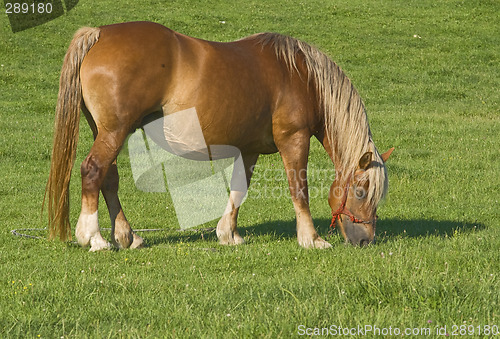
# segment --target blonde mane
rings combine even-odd
[[[271,45],[275,50],[276,55],[285,61],[289,69],[297,71],[297,56],[301,54],[304,58],[308,73],[308,80],[313,82],[323,115],[329,143],[333,146],[334,155],[336,160],[336,173],[341,174],[346,173],[345,178],[356,170],[361,157],[365,152],[372,151],[374,164],[367,172],[370,185],[367,195],[367,203],[375,208],[386,193],[388,186],[386,169],[383,161],[373,142],[364,105],[359,94],[343,71],[326,55],[316,48],[306,43],[288,36],[281,35],[276,33],[261,33],[251,36],[264,46]]]

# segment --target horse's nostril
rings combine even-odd
[[[364,247],[368,245],[371,242],[367,239],[361,239],[360,244],[359,242],[360,247]]]

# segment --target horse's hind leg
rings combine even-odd
[[[90,251],[96,251],[112,247],[101,235],[98,222],[98,208],[99,192],[112,162],[114,161],[125,138],[126,134],[119,135],[100,132],[97,136],[91,149],[88,155],[81,165],[82,187],[82,208],[75,232],[78,243],[83,246],[91,246]]]
[[[224,214],[218,223],[216,231],[220,244],[227,245],[236,245],[244,243],[244,239],[239,234],[237,230],[237,219],[240,206],[246,193],[241,189],[235,188],[232,183],[229,200]],[[246,182],[247,189],[249,186],[253,168],[257,160],[259,154],[252,154],[250,155],[242,155],[242,159],[245,168]],[[234,173],[238,170],[235,165],[233,172],[232,182],[236,179],[237,173]]]
[[[119,177],[116,162],[116,158],[109,168],[103,183],[101,190],[105,199],[108,209],[111,221],[111,240],[114,245],[119,248],[139,248],[143,246],[143,239],[132,231],[131,227],[124,214],[118,195]]]

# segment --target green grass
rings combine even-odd
[[[316,1],[215,1],[92,1],[82,1],[68,14],[39,27],[12,34],[6,15],[0,15],[0,337],[54,338],[117,337],[297,337],[299,324],[309,328],[375,326],[382,328],[431,328],[433,338],[442,326],[453,335],[452,325],[473,325],[477,338],[484,325],[500,325],[500,203],[500,74],[500,3],[496,1]],[[288,34],[316,45],[332,57],[349,75],[365,101],[374,138],[379,149],[397,148],[387,165],[390,177],[389,197],[379,209],[378,244],[362,249],[346,246],[337,232],[329,238],[334,248],[326,251],[301,249],[296,242],[294,214],[285,180],[265,181],[263,175],[267,169],[284,179],[279,155],[260,157],[254,183],[240,213],[239,224],[247,244],[237,247],[219,247],[214,231],[180,232],[168,194],[138,192],[134,185],[126,148],[118,158],[121,177],[120,195],[126,213],[135,228],[160,228],[164,231],[142,234],[151,247],[144,249],[90,253],[72,244],[13,237],[11,229],[45,227],[40,220],[40,208],[49,169],[54,111],[62,59],[74,31],[82,26],[94,26],[132,20],[153,20],[186,34],[212,40],[227,41],[265,30]],[[311,209],[320,235],[327,236],[330,214],[326,198],[330,180],[314,174],[309,183],[318,192],[311,197]],[[310,173],[332,169],[324,151],[314,141],[310,157]],[[71,219],[74,226],[79,214],[80,179],[77,165],[71,185]],[[77,164],[83,160],[92,142],[89,128],[82,122]],[[103,203],[99,210],[102,228],[111,225]],[[201,227],[215,227],[216,220]]]

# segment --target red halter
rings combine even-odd
[[[350,185],[351,175],[349,175],[343,194],[342,198],[342,202],[339,207],[334,213],[332,210],[332,220],[330,226],[331,228],[335,228],[336,224],[335,223],[337,219],[340,219],[342,214],[350,218],[353,223],[372,224],[376,221],[377,217],[375,215],[375,219],[371,221],[367,221],[357,218],[350,210],[346,208],[346,204],[348,196]]]

